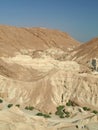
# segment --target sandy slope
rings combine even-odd
[[[79,42],[75,40],[66,33],[56,30],[49,29],[37,28],[20,28],[9,26],[4,26],[0,25],[0,56],[7,56],[12,55],[16,52],[18,51],[18,52],[22,49],[27,49],[42,50],[54,47],[59,48],[65,49],[70,48],[72,48],[80,44]]]
[[[71,56],[72,54],[72,59],[76,60],[77,61],[82,64],[88,63],[89,62],[91,58],[98,58],[98,37],[97,37],[95,38],[94,38],[84,44],[83,44],[75,49],[72,53]]]

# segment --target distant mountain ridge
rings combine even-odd
[[[97,37],[95,38],[94,38],[87,42],[83,44],[82,44],[78,47],[73,50],[72,55],[72,59],[76,60],[77,61],[80,63],[87,63],[90,59],[94,58],[98,58],[98,37]]]

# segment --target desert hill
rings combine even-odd
[[[79,42],[75,40],[66,33],[56,30],[49,29],[43,28],[21,28],[9,26],[2,26],[1,24],[0,29],[0,54],[1,56],[6,55],[11,55],[16,52],[22,49],[27,49],[42,50],[54,47],[59,48],[66,49],[70,48],[74,48],[75,46],[79,45]]]
[[[98,122],[98,74],[95,75],[88,67],[83,64],[79,63],[76,57],[87,55],[87,59],[89,59],[89,55],[93,56],[93,52],[89,54],[85,51],[92,48],[97,48],[98,39],[93,40],[90,42],[82,45],[67,34],[60,31],[47,29],[43,28],[21,28],[5,26],[0,26],[0,110],[0,130],[19,130],[23,129],[34,130],[71,130],[71,129],[75,130],[79,128],[83,130],[91,130],[95,127]],[[55,112],[59,108],[59,114]],[[97,51],[95,53],[97,56]],[[92,42],[94,42],[93,46]],[[38,116],[35,114],[39,114]],[[84,53],[81,52],[84,51]]]
[[[87,42],[81,45],[75,49],[72,53],[73,57],[72,55],[73,59],[74,59],[81,63],[87,63],[90,59],[94,58],[98,58],[98,38],[96,38],[98,37],[94,38]]]

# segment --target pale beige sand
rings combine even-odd
[[[93,123],[93,121],[93,117],[92,120],[90,118],[92,117],[92,115],[90,116],[86,116],[86,118],[82,117],[82,116],[79,118],[72,118],[74,119],[69,118],[61,119],[56,117],[54,118],[51,114],[51,118],[47,119],[46,119],[42,117],[34,115],[39,111],[33,110],[35,111],[31,112],[26,110],[24,112],[18,108],[16,107],[11,107],[13,108],[2,110],[0,112],[0,130],[23,130],[21,129],[28,130],[26,129],[31,130],[79,130],[77,129],[82,130],[98,130],[98,123]],[[89,118],[91,121],[92,122],[92,123],[88,124],[87,125],[86,120],[88,120]],[[84,118],[84,121],[81,122],[81,120]],[[78,128],[75,127],[78,126]]]

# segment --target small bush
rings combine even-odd
[[[33,110],[35,108],[32,106],[26,106],[25,109],[28,110]]]
[[[14,104],[8,104],[8,108],[11,108],[13,105]]]
[[[47,114],[39,113],[35,114],[38,116],[43,116],[45,118],[50,118],[51,116]]]
[[[83,110],[86,111],[90,111],[90,108],[84,107],[83,106]]]
[[[17,104],[14,106],[19,107],[20,107],[20,104]]]
[[[70,100],[66,103],[66,106],[75,106],[76,104]]]
[[[57,115],[63,115],[64,113],[62,112],[64,111],[58,110],[54,113]]]
[[[57,112],[56,110],[55,114],[60,116],[61,118],[64,114],[63,110],[65,106],[62,105],[61,107],[61,105],[57,107]]]
[[[4,100],[0,99],[0,103],[3,103],[3,101]]]
[[[64,109],[66,107],[63,105],[61,105],[57,107],[57,110],[60,111]]]
[[[44,117],[46,118],[50,118],[51,116],[47,114],[43,114]]]
[[[78,128],[78,125],[76,125],[76,128]]]
[[[43,113],[38,113],[35,115],[39,116],[43,116]]]
[[[57,109],[58,110],[54,113],[57,115],[61,118],[69,117],[70,115],[70,113],[66,111],[65,112],[65,108],[64,110],[65,106],[58,106]]]
[[[93,109],[92,113],[97,114],[98,114],[98,111],[94,110]]]

